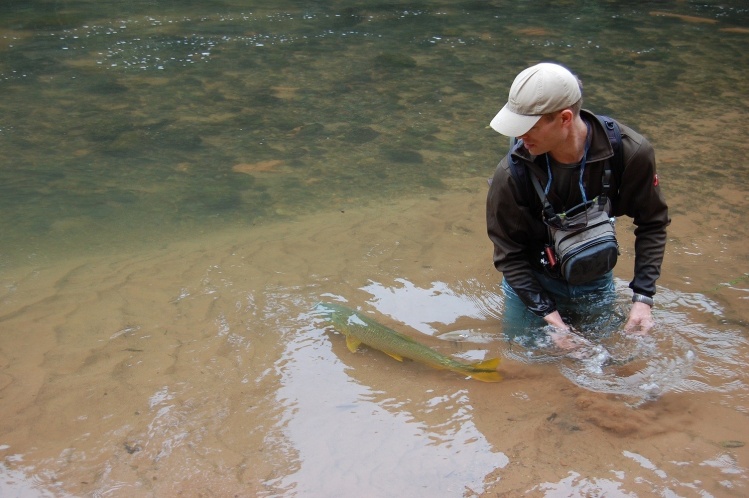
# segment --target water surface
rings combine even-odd
[[[749,482],[749,442],[747,226],[743,221],[749,205],[746,134],[749,10],[740,2],[429,2],[412,3],[334,2],[99,2],[7,2],[0,6],[0,227],[0,494],[12,496],[324,496],[358,494],[381,496],[605,495],[610,496],[745,496]],[[616,117],[646,135],[656,146],[659,174],[674,218],[655,307],[656,329],[645,339],[621,335],[616,325],[627,313],[633,255],[631,223],[621,219],[617,226],[623,253],[616,274],[620,297],[601,341],[618,360],[604,367],[502,339],[502,300],[483,221],[486,183],[508,142],[487,128],[518,71],[543,59],[562,62],[581,75],[588,109]],[[319,300],[340,301],[449,355],[466,361],[501,356],[505,382],[489,385],[391,358],[372,350],[349,353],[342,338],[310,312]]]

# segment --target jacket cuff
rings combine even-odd
[[[655,292],[646,290],[635,286],[634,286],[631,282],[629,286],[631,290],[632,289],[634,294],[639,294],[652,299],[655,294]]]

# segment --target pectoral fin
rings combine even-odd
[[[361,341],[360,341],[351,335],[347,335],[346,338],[346,342],[347,346],[350,351],[355,353],[358,349],[358,348],[361,344]]]
[[[398,361],[402,362],[403,361],[403,357],[399,355],[393,353],[385,352],[387,355],[393,358]]]

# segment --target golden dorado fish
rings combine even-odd
[[[355,353],[361,344],[381,351],[399,361],[407,358],[430,366],[439,369],[446,369],[485,382],[498,382],[503,379],[497,369],[500,359],[496,358],[470,364],[462,363],[442,354],[431,348],[418,342],[411,338],[382,325],[363,315],[342,305],[331,303],[319,303],[315,309],[327,315],[329,323],[339,332],[345,335],[348,349]]]

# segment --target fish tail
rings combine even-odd
[[[470,369],[469,376],[474,379],[486,382],[500,382],[502,379],[502,375],[497,370],[500,360],[499,358],[495,358],[474,363],[470,365]]]

